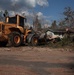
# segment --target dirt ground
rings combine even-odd
[[[0,75],[74,75],[74,52],[72,49],[64,48],[66,49],[62,48],[54,49],[47,47],[34,47],[24,46],[22,47],[6,47],[0,48]]]

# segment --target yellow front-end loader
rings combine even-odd
[[[18,15],[16,15],[12,17],[7,17],[5,18],[5,22],[2,22],[1,20],[0,25],[0,46],[7,46],[5,45],[15,46],[16,47],[21,45],[22,44],[26,44],[26,43],[30,45],[37,45],[38,43],[38,35],[30,29],[25,28],[25,26],[26,18],[17,14]]]

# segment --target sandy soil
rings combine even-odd
[[[65,48],[52,49],[48,47],[32,47],[24,46],[22,47],[8,47],[0,48],[0,75],[74,75],[74,51],[71,49],[66,48],[64,49]]]

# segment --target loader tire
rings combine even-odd
[[[37,46],[38,44],[38,36],[34,34],[29,34],[27,38],[28,44],[31,46]]]
[[[21,45],[22,41],[22,39],[20,33],[16,32],[12,32],[9,36],[9,42],[10,46],[12,46],[17,47]]]
[[[31,39],[30,45],[31,44],[33,46],[37,46],[38,44],[38,38],[35,36],[34,35]]]

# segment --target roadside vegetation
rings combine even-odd
[[[68,37],[64,37],[64,38],[57,42],[54,42],[50,41],[47,45],[47,47],[54,48],[65,48],[74,49],[74,36],[69,38]]]

